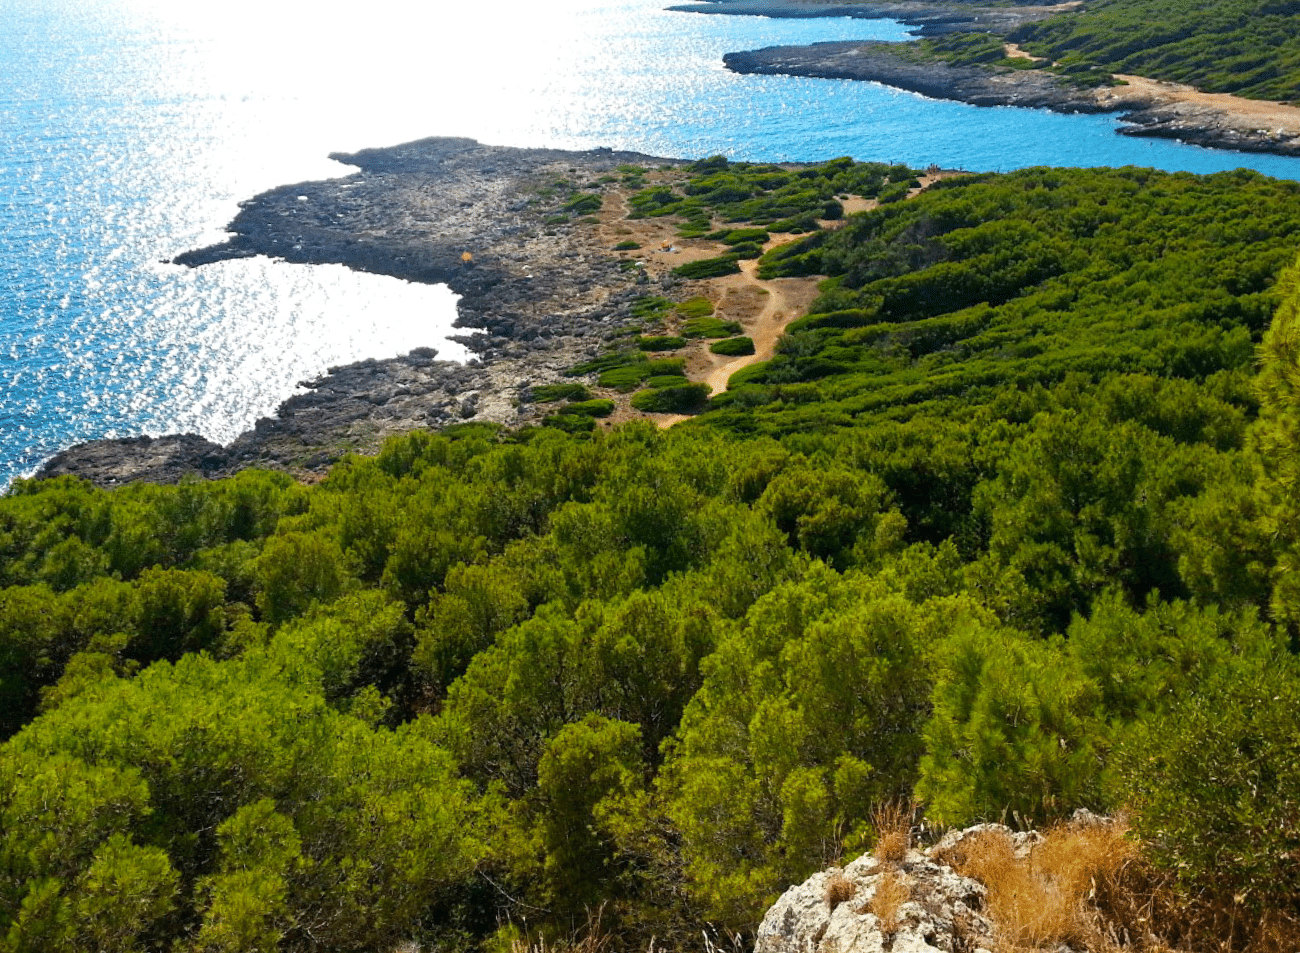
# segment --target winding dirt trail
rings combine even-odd
[[[731,358],[710,354],[713,364],[703,379],[711,388],[714,395],[726,392],[731,375],[744,368],[771,359],[775,352],[777,342],[789,323],[804,313],[816,293],[817,279],[786,279],[764,280],[758,278],[758,264],[756,260],[740,261],[742,282],[766,295],[761,312],[744,328],[754,343],[756,353]]]
[[[757,259],[740,261],[741,274],[714,281],[726,287],[720,308],[720,317],[729,318],[726,305],[729,296],[739,289],[746,289],[764,297],[761,311],[747,319],[736,315],[755,344],[755,354],[728,358],[706,352],[710,365],[691,378],[709,384],[713,395],[721,394],[728,389],[730,378],[743,368],[769,360],[774,356],[778,341],[790,323],[806,314],[817,295],[821,277],[797,278],[759,279]],[[880,204],[874,199],[852,197],[843,201],[845,217],[835,221],[824,221],[819,224],[825,229],[835,229],[842,226],[849,215],[873,209]],[[945,176],[938,175],[919,178],[920,186],[909,193],[909,198]],[[792,239],[771,237],[764,247],[765,252]],[[687,418],[679,416],[672,424]]]
[[[725,392],[733,375],[747,367],[773,358],[778,342],[790,323],[805,314],[818,293],[821,277],[764,279],[758,277],[758,260],[742,260],[740,273],[696,282],[697,293],[709,299],[719,320],[738,322],[755,347],[754,354],[728,357],[710,352],[710,340],[700,339],[675,353],[684,358],[687,379],[708,384],[714,396]],[[622,255],[637,262],[651,277],[660,277],[678,265],[724,253],[727,247],[712,241],[682,239],[676,235],[679,222],[666,218],[629,219],[632,209],[625,189],[616,189],[600,215],[599,243],[606,249],[623,242],[636,244]],[[601,425],[610,426],[632,418],[652,418],[661,429],[691,418],[687,415],[642,413],[630,408],[628,396],[611,392],[608,396],[616,402],[616,412]],[[855,196],[842,200],[845,218],[820,223],[825,230],[841,227],[849,215],[876,208],[878,201]],[[909,198],[952,172],[919,177],[920,186],[910,192]],[[771,236],[764,247],[764,252],[793,240],[789,235]],[[651,174],[646,181],[670,180],[674,173]]]

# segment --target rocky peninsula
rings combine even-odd
[[[1117,76],[1124,86],[1078,87],[1059,75],[1043,70],[956,65],[921,56],[912,44],[866,41],[837,41],[800,46],[781,46],[725,54],[724,65],[738,73],[784,75],[877,82],[935,98],[960,101],[979,106],[1013,106],[1048,109],[1064,113],[1120,113],[1119,134],[1172,139],[1203,147],[1294,156],[1300,155],[1300,109],[1281,104],[1199,92],[1190,87],[1133,76]],[[739,12],[734,4],[725,4],[719,12]],[[981,23],[979,30],[1003,31]]]
[[[373,451],[391,434],[470,421],[522,424],[534,415],[528,401],[529,386],[561,379],[561,371],[595,354],[624,331],[632,300],[674,282],[613,255],[591,217],[572,210],[575,197],[613,192],[623,167],[676,168],[680,161],[610,150],[579,152],[486,146],[469,139],[436,138],[333,157],[358,169],[349,177],[280,187],[243,203],[225,243],[180,255],[175,262],[191,267],[259,254],[297,263],[332,263],[412,281],[447,284],[460,296],[458,325],[478,359],[464,365],[439,359],[432,349],[330,369],[226,447],[192,434],[95,441],[66,449],[46,463],[39,477],[72,473],[106,486],[131,480],[174,481],[189,473],[216,478],[249,466],[277,467],[309,479],[347,453]]]

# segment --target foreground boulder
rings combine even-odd
[[[789,889],[767,913],[757,934],[755,953],[932,953],[969,953],[992,946],[992,925],[982,912],[985,904],[985,888],[975,880],[965,877],[921,851],[910,850],[897,862],[883,861],[868,853],[844,867],[817,873],[800,885]]]
[[[1034,949],[1061,953],[1158,947],[1162,941],[1151,934],[1150,895],[1123,819],[1100,817],[1081,810],[1069,821],[1043,831],[1014,832],[1000,824],[983,824],[950,833],[926,851],[911,849],[907,822],[884,828],[876,849],[843,867],[823,871],[787,891],[768,912],[758,930],[755,953],[983,953],[996,949]]]
[[[985,953],[993,948],[995,926],[986,914],[989,899],[983,883],[958,873],[950,864],[963,864],[969,847],[991,836],[1004,842],[1013,856],[1024,859],[1040,839],[1036,833],[1016,833],[1001,825],[983,824],[949,834],[926,851],[908,848],[905,837],[896,839],[842,867],[816,873],[806,881],[786,891],[766,914],[756,936],[755,953]]]

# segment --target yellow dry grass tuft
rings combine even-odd
[[[878,805],[872,812],[871,821],[877,832],[877,839],[874,851],[875,858],[883,864],[896,864],[904,861],[911,846],[911,832],[914,810],[912,806],[899,801],[892,801]]]
[[[964,840],[956,860],[958,871],[981,881],[988,889],[988,913],[996,926],[1001,953],[1017,953],[1070,942],[1094,950],[1119,949],[1119,938],[1125,931],[1117,928],[1117,920],[1127,920],[1133,912],[1123,874],[1135,858],[1135,846],[1125,837],[1126,829],[1122,822],[1067,824],[1049,831],[1024,857],[1017,857],[1010,835],[1001,830],[983,831]]]
[[[896,870],[888,870],[880,875],[874,894],[868,902],[863,912],[870,912],[877,917],[882,934],[891,935],[897,932],[900,922],[899,916],[901,909],[911,898],[910,882],[905,876]]]
[[[824,896],[827,904],[832,911],[841,904],[849,901],[856,895],[857,887],[856,883],[845,876],[842,871],[834,871],[827,882]]]

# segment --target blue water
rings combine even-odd
[[[510,0],[455,9],[378,0],[357,7],[320,0],[234,0],[201,6],[154,0],[0,0],[0,129],[0,334],[0,485],[72,442],[104,436],[190,431],[227,441],[292,393],[297,383],[335,364],[432,345],[454,360],[470,356],[445,340],[455,309],[450,292],[326,266],[298,266],[254,258],[190,271],[162,263],[183,250],[216,241],[242,200],[274,185],[348,173],[326,155],[438,134],[466,135],[497,144],[624,148],[680,157],[721,153],[754,160],[813,160],[838,156],[990,171],[1033,165],[1144,165],[1201,172],[1248,166],[1278,177],[1300,178],[1300,161],[1220,152],[1117,136],[1113,119],[962,106],[863,83],[733,75],[720,66],[723,52],[767,45],[853,38],[904,39],[907,31],[893,22],[840,19],[772,20],[665,12],[657,0]]]

